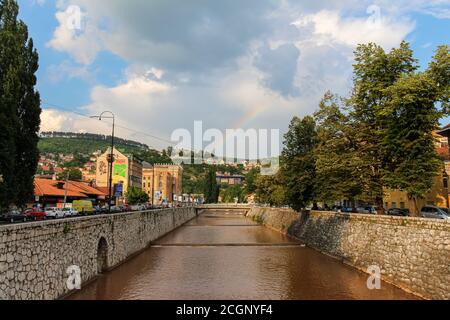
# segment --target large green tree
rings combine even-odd
[[[382,132],[383,139],[382,150],[385,157],[384,181],[390,188],[403,190],[407,192],[413,215],[418,216],[420,212],[419,201],[433,188],[433,178],[439,174],[442,164],[436,152],[433,131],[439,127],[439,119],[448,112],[448,99],[450,95],[450,52],[448,46],[441,46],[437,51],[427,71],[404,76],[384,91],[387,98],[384,108],[380,112],[380,117],[385,119],[385,126]]]
[[[358,144],[355,138],[354,127],[346,111],[341,98],[332,94],[331,92],[327,92],[320,104],[319,110],[314,114],[317,125],[318,142],[314,151],[316,162],[316,196],[319,201],[331,204],[344,199],[353,201],[362,198],[364,193],[363,188],[364,183],[361,176],[361,169],[364,165],[361,159],[358,155]]]
[[[23,205],[33,196],[33,178],[36,171],[39,154],[37,146],[40,121],[40,94],[35,90],[36,80],[35,74],[38,69],[38,55],[28,34],[27,26],[17,18],[19,9],[16,0],[0,0],[0,177],[0,206],[6,207],[13,203],[19,206]]]
[[[289,130],[284,137],[284,143],[285,147],[282,154],[282,158],[281,175],[286,188],[286,201],[294,210],[300,210],[312,203],[315,199],[315,183],[316,175],[314,150],[317,144],[317,137],[316,124],[313,117],[308,116],[302,119],[295,116],[289,125]]]
[[[353,124],[355,128],[355,137],[358,141],[358,155],[365,165],[362,169],[361,173],[363,177],[365,192],[369,199],[378,206],[382,213],[383,206],[384,187],[383,178],[384,156],[381,146],[386,123],[385,114],[381,112],[388,98],[386,90],[404,76],[412,74],[418,69],[417,62],[413,57],[413,53],[408,43],[402,42],[399,48],[394,49],[387,53],[378,45],[371,43],[358,46],[355,52],[354,77],[354,86],[352,95],[348,102],[353,108],[352,112]]]

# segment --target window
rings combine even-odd
[[[397,208],[397,203],[396,202],[392,202],[392,208]]]
[[[404,208],[406,207],[404,202],[401,202],[400,204],[400,208],[402,209],[406,209]]]

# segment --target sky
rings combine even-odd
[[[110,134],[110,124],[88,118],[108,109],[116,114],[118,126],[116,134],[121,137],[137,140],[157,149],[166,148],[175,129],[193,130],[195,121],[203,121],[203,129],[278,129],[285,133],[292,117],[313,114],[327,89],[345,96],[351,89],[353,53],[358,43],[375,42],[387,50],[399,45],[402,40],[409,41],[422,68],[426,68],[437,46],[450,43],[450,0],[400,0],[396,1],[324,0],[304,1],[282,0],[189,0],[19,0],[20,18],[26,22],[40,56],[37,88],[41,95],[43,109],[41,130],[83,132]]]

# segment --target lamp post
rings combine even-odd
[[[108,212],[111,213],[112,190],[113,171],[114,155],[114,145],[115,123],[115,114],[110,111],[104,111],[98,116],[93,116],[90,118],[94,118],[99,120],[100,121],[103,119],[112,119],[112,126],[111,145],[111,149],[110,154],[108,158],[109,168],[108,191],[109,192],[108,197]],[[105,114],[110,114],[109,116],[105,116]]]

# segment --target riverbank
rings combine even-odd
[[[312,212],[298,213],[289,209],[254,207],[248,212],[247,216],[257,222],[280,232],[294,237],[302,241],[310,247],[340,260],[349,265],[366,272],[370,266],[380,266],[383,280],[393,284],[406,291],[427,299],[437,299],[446,300],[450,299],[450,276],[449,272],[450,256],[450,222],[417,218],[408,218],[351,214],[340,214],[332,212]]]

